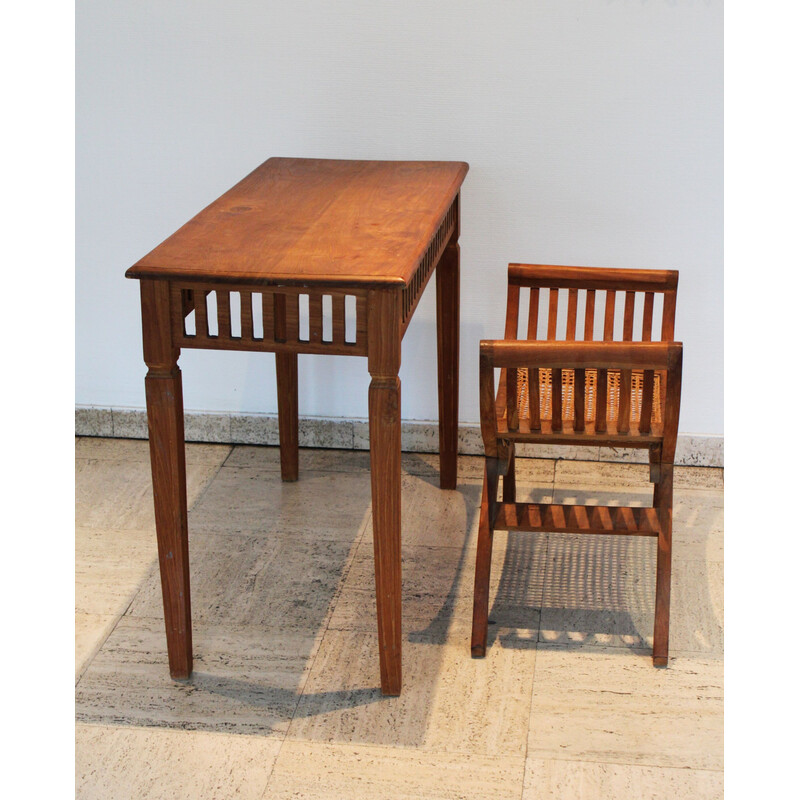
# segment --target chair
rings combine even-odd
[[[494,530],[658,536],[653,664],[666,667],[668,658],[673,472],[680,403],[682,344],[673,341],[678,272],[511,264],[509,268],[505,339],[480,342],[480,411],[485,460],[476,567],[471,647],[473,658],[486,655],[490,567]],[[522,443],[648,449],[653,496],[653,508],[517,503],[515,495],[515,444]],[[527,309],[526,333],[519,339],[521,294]],[[653,342],[653,323],[660,309],[661,323]],[[502,500],[498,499],[499,476],[503,476]],[[495,370],[499,368],[499,388],[495,396]]]

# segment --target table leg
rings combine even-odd
[[[383,695],[400,695],[402,682],[401,540],[401,480],[400,383],[398,378],[378,378],[372,380],[369,391],[369,417],[374,553],[381,681]]]
[[[381,684],[383,695],[400,695],[402,681],[401,531],[401,415],[399,370],[402,333],[399,292],[388,290],[372,290],[368,299],[368,366],[372,379],[369,390],[369,422],[373,531]]]
[[[459,336],[459,246],[454,237],[445,249],[436,268],[439,414],[440,483],[441,489],[456,489],[457,480]]]
[[[166,283],[141,281],[144,352],[148,368],[145,384],[157,538],[170,674],[175,679],[188,679],[192,670],[192,640],[190,598],[185,451],[181,371],[177,365],[179,350],[172,345],[170,329],[169,289]]]
[[[298,357],[296,353],[276,353],[276,368],[278,399],[279,434],[282,481],[298,481],[298,462],[299,432],[298,411]]]

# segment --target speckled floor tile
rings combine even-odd
[[[76,459],[76,525],[80,527],[93,527],[105,529],[155,529],[150,462],[125,460],[87,459]],[[211,464],[195,464],[187,467],[187,501],[190,507],[208,485],[217,472],[219,466]]]
[[[349,450],[299,448],[298,457],[300,481],[304,480],[304,473],[308,471],[363,472],[370,473],[370,458],[368,452]],[[275,471],[280,472],[280,447],[265,447],[240,445],[233,448],[225,463],[226,467],[244,467]]]
[[[528,756],[543,759],[562,759],[718,770],[722,768],[723,736],[722,666],[719,660],[708,660],[695,656],[672,655],[667,669],[653,668],[649,651],[634,652],[617,648],[590,648],[540,644],[536,656],[536,670],[528,742]]]
[[[494,643],[483,660],[470,658],[468,632],[443,645],[436,638],[405,642],[403,656],[403,689],[401,697],[380,696],[376,635],[359,632],[328,630],[323,638],[289,731],[289,738],[335,743],[366,744],[485,755],[523,757],[536,654],[534,641],[505,646],[501,640]]]
[[[300,798],[307,800],[328,800],[347,797],[351,800],[461,800],[484,800],[488,797],[498,800],[519,800],[525,760],[518,757],[500,759],[468,755],[362,745],[327,744],[287,740],[283,745],[272,774],[266,796],[273,800]]]
[[[189,681],[174,681],[169,677],[164,626],[160,619],[127,616],[122,618],[79,680],[76,691],[76,716],[79,721],[103,724],[133,725],[281,736],[286,733],[320,636],[286,629],[272,632],[255,627],[193,625],[194,671]]]
[[[437,478],[403,474],[401,493],[402,504],[401,511],[402,539],[404,544],[440,547],[463,548],[466,542],[473,540],[477,533],[481,492],[481,483],[461,481],[455,491],[440,489]]]
[[[577,461],[558,461],[556,465],[555,484],[557,489],[569,486],[592,488],[611,486],[615,487],[628,486],[632,489],[652,487],[649,481],[649,466],[646,459],[643,463],[624,463]],[[723,470],[718,468],[692,467],[675,467],[674,476],[674,489],[699,489],[723,491]]]
[[[149,442],[145,440],[105,438],[79,437],[76,440],[76,458],[99,460],[143,462],[150,464],[150,455]],[[221,466],[232,449],[229,445],[192,443],[186,445],[186,465],[199,465],[203,464]]]
[[[252,626],[273,630],[304,629],[313,634],[324,627],[357,537],[354,530],[352,540],[319,538],[312,534],[275,532],[263,537],[245,534],[198,534],[191,537],[189,550],[192,593],[192,617],[195,622],[240,626]],[[161,584],[158,571],[153,570],[128,610],[130,615],[163,618]]]
[[[697,492],[690,490],[679,490],[674,493],[673,504],[673,551],[675,559],[716,562],[722,562],[724,554],[724,515],[721,493],[711,492]]]
[[[369,473],[305,471],[297,482],[282,482],[278,471],[224,466],[192,509],[189,520],[189,530],[199,533],[221,533],[250,532],[262,534],[276,532],[309,532],[321,538],[353,540],[354,532],[359,531],[370,509],[371,493]]]
[[[119,615],[84,613],[75,613],[75,673],[76,679],[83,673],[89,663],[113,629],[119,619]]]
[[[157,558],[157,546],[155,530],[111,530],[78,527],[75,531],[75,610],[84,613],[119,615],[124,613],[143,581],[152,570]]]
[[[576,761],[531,758],[527,761],[522,800],[634,800],[661,800],[666,797],[675,800],[723,800],[723,773],[719,771],[644,766],[625,764],[606,764]]]
[[[462,628],[471,623],[472,587],[475,564],[475,555],[471,547],[465,549],[418,546],[404,546],[402,554],[403,623],[405,635],[410,638],[437,635],[444,641],[448,631],[457,625]],[[376,629],[376,614],[373,547],[371,531],[359,545],[331,617],[329,627],[338,630],[357,630],[373,633]]]
[[[650,537],[588,536],[550,534],[547,555],[547,572],[544,584],[539,641],[551,643],[559,642],[634,648],[652,647],[655,598],[656,540]],[[673,559],[670,619],[670,648],[676,651],[703,653],[706,657],[721,656],[723,647],[722,608],[723,578],[722,563]]]
[[[173,800],[177,798],[235,798],[239,800],[258,800],[262,798],[281,744],[280,739],[205,732],[79,724],[76,731],[76,797],[80,800],[122,800]]]

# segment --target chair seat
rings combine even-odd
[[[546,368],[531,370],[523,368],[517,370],[517,400],[518,424],[509,431],[506,397],[506,370],[502,369],[496,404],[498,433],[507,438],[523,441],[551,440],[555,438],[562,440],[602,440],[617,439],[629,446],[638,439],[643,447],[658,441],[663,437],[663,405],[665,401],[664,382],[659,371],[654,376],[652,412],[650,418],[650,430],[646,433],[640,432],[640,427],[644,382],[644,370],[631,370],[630,429],[622,434],[618,429],[621,380],[621,370],[607,370],[606,431],[596,430],[598,370],[588,368],[584,370],[584,431],[575,431],[575,369],[561,369],[562,397],[562,429],[553,431],[552,390],[553,370]],[[531,381],[538,377],[539,425],[531,417]]]

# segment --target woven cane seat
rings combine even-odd
[[[501,377],[496,407],[498,412],[498,425],[509,433],[552,435],[552,390],[553,370],[546,368],[532,370],[523,367],[517,371],[517,401],[518,423],[508,427],[507,414],[505,369]],[[579,432],[574,431],[575,409],[575,369],[561,369],[563,429],[557,433],[583,436],[596,434],[598,382],[598,371],[594,369],[584,369],[584,405],[585,431]],[[611,436],[618,435],[617,424],[619,413],[622,375],[620,370],[607,370],[606,433]],[[640,370],[631,370],[630,425],[628,435],[639,436],[644,385],[644,372]],[[664,397],[662,390],[662,374],[655,371],[653,387],[653,399],[648,436],[661,436]],[[539,425],[531,414],[531,378],[538,377]]]

